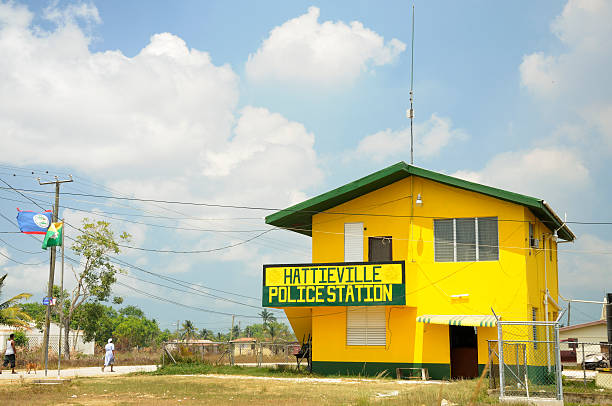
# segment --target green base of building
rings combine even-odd
[[[345,375],[376,376],[382,374],[393,377],[396,377],[396,368],[426,368],[431,379],[438,380],[451,380],[450,368],[450,364],[438,363],[396,363],[374,362],[344,362],[322,361],[312,361],[312,372],[323,375]],[[527,371],[529,380],[532,384],[545,385],[554,384],[555,380],[554,369],[549,373],[546,366],[535,366],[529,365]],[[509,381],[516,381],[515,377],[508,371],[505,378]],[[485,364],[478,364],[478,374],[481,375],[485,368]],[[522,379],[524,376],[524,368],[520,368],[518,376]],[[515,367],[510,365],[510,367],[516,375]],[[499,372],[495,370],[495,375],[498,376]],[[496,370],[498,365],[493,365]]]
[[[323,375],[347,375],[376,376],[380,374],[387,376],[396,377],[396,368],[426,368],[431,379],[442,380],[446,380],[450,379],[450,364],[436,363],[395,363],[373,362],[344,362],[322,361],[312,361],[312,368],[313,372]],[[479,365],[479,371],[483,371],[484,365]]]

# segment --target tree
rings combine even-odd
[[[187,340],[191,339],[195,336],[196,330],[196,329],[193,323],[189,320],[185,320],[185,321],[182,325],[182,338],[187,339]]]
[[[240,337],[240,328],[238,325],[234,325],[233,328],[230,329],[230,337],[232,337],[232,339],[235,339]]]
[[[265,327],[271,322],[276,322],[277,320],[273,313],[264,308],[262,312],[258,313],[262,318],[264,327]]]
[[[289,330],[288,326],[286,324],[274,321],[275,322],[270,322],[266,328],[272,341],[293,341],[296,339],[293,335]]]
[[[0,302],[0,324],[4,324],[10,326],[23,327],[27,327],[32,318],[19,307],[16,305],[22,300],[27,299],[33,295],[26,293],[21,293],[3,302]],[[0,278],[0,294],[4,283],[4,282],[8,274],[6,274]]]
[[[79,329],[83,330],[83,337],[85,341],[89,341],[94,340],[97,345],[104,346],[109,338],[113,336],[115,328],[118,323],[118,314],[116,310],[109,306],[104,305],[98,302],[86,302],[74,311],[71,323],[72,329]]]
[[[88,300],[105,301],[109,299],[112,291],[112,286],[116,279],[116,273],[122,270],[111,262],[110,255],[120,253],[119,244],[121,242],[129,242],[131,236],[126,233],[120,234],[118,243],[109,223],[104,221],[92,221],[85,217],[82,224],[83,233],[78,236],[71,248],[76,255],[80,257],[82,269],[78,272],[73,267],[73,271],[76,281],[76,285],[71,294],[64,322],[65,328],[65,353],[69,355],[68,337],[72,319],[76,310]]]
[[[131,348],[135,346],[144,347],[152,344],[155,338],[159,332],[159,328],[156,321],[145,318],[140,318],[133,316],[129,316],[124,318],[123,318],[115,328],[114,334],[119,344],[126,348]]]
[[[126,317],[132,316],[138,318],[144,318],[145,316],[144,312],[139,308],[137,306],[129,305],[119,310],[119,314]]]
[[[200,333],[199,336],[201,339],[208,340],[214,338],[214,332],[205,328],[202,328]]]

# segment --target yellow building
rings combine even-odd
[[[430,376],[437,379],[476,376],[488,359],[488,341],[497,339],[496,323],[491,309],[504,320],[555,320],[558,309],[557,239],[574,240],[574,235],[545,201],[447,176],[400,162],[363,178],[268,216],[265,222],[312,237],[312,264],[264,265],[263,286],[263,306],[283,308],[297,337],[301,341],[312,340],[312,366],[314,372],[369,375],[398,368],[427,368]]]

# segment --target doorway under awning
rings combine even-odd
[[[416,318],[417,323],[418,322],[429,324],[438,324],[454,326],[490,327],[496,327],[497,323],[495,316],[491,315],[421,315]]]

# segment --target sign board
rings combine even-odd
[[[307,264],[263,265],[263,285],[262,306],[267,307],[360,306],[401,305],[406,303],[405,294],[405,261],[389,261],[385,262],[352,262]]]
[[[56,305],[56,298],[52,298],[47,297],[43,298],[42,304],[48,306],[52,306]]]

